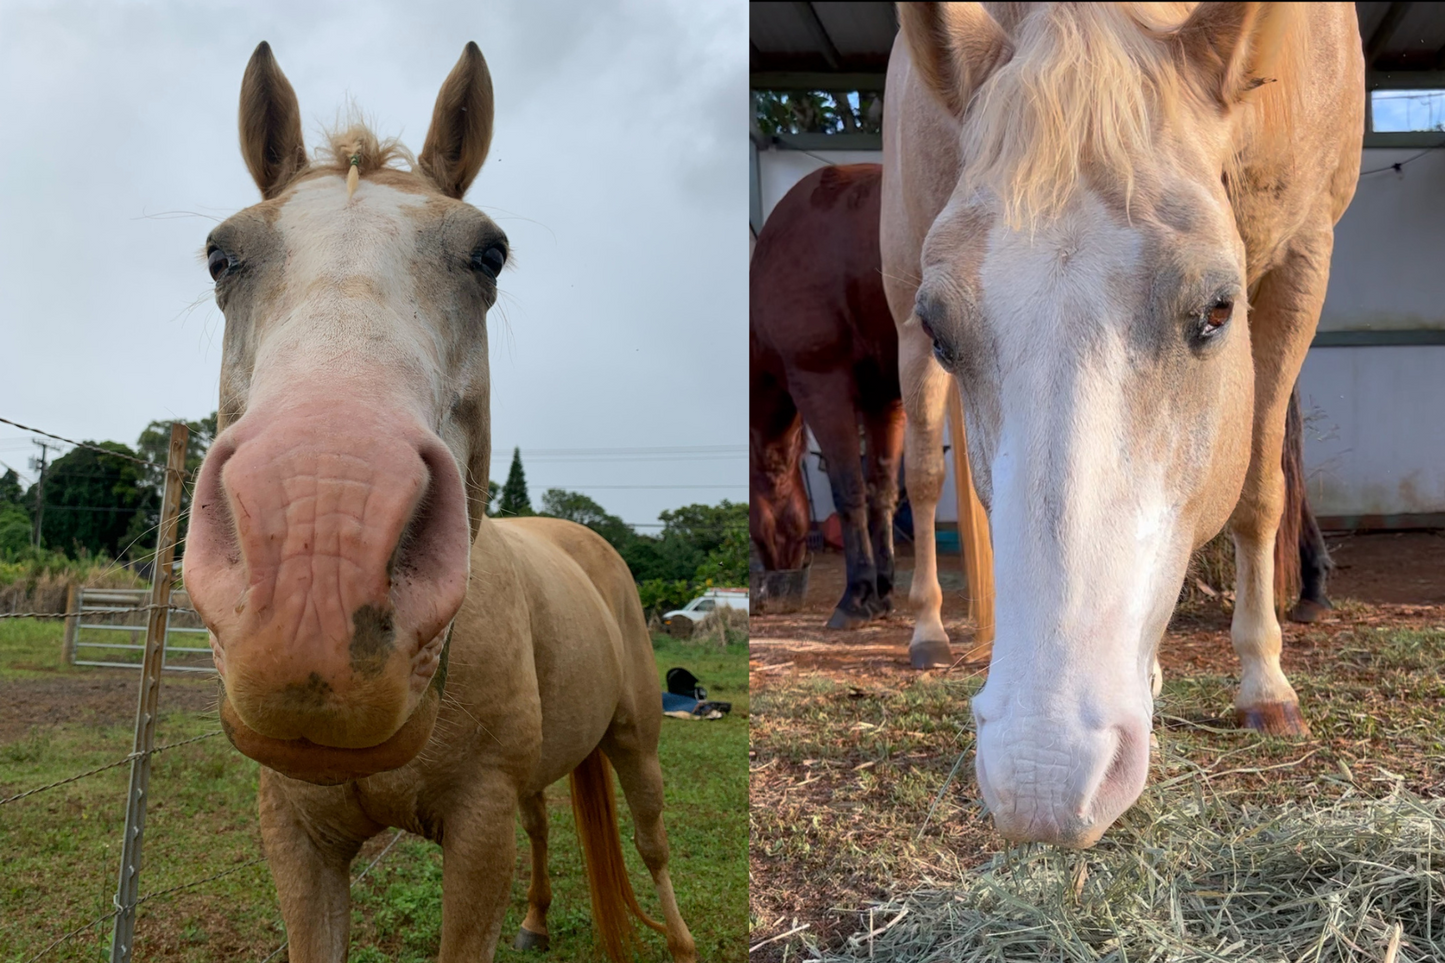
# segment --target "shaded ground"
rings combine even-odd
[[[949,671],[917,673],[906,664],[912,620],[898,613],[856,632],[836,633],[821,628],[843,586],[841,555],[816,556],[805,611],[792,615],[752,618],[752,944],[806,925],[804,930],[759,949],[752,960],[781,960],[812,946],[836,946],[842,937],[867,928],[867,905],[902,887],[954,878],[998,852],[1000,846],[975,795],[969,698],[982,683],[985,666],[961,664]],[[1427,796],[1445,795],[1445,753],[1439,722],[1445,703],[1439,668],[1445,661],[1445,537],[1428,532],[1332,538],[1338,569],[1329,589],[1338,611],[1320,625],[1285,627],[1284,668],[1295,685],[1315,734],[1305,741],[1265,739],[1229,724],[1238,665],[1228,640],[1229,615],[1220,603],[1178,613],[1160,653],[1167,683],[1157,708],[1159,735],[1169,751],[1156,759],[1151,781],[1180,777],[1179,791],[1235,792],[1261,806],[1298,798],[1331,799],[1346,790],[1372,796],[1399,786]],[[960,657],[971,636],[955,557],[941,560],[954,585],[945,587],[944,621]],[[939,795],[957,761],[951,786]]]

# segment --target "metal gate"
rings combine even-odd
[[[145,651],[146,616],[145,607],[150,600],[150,590],[79,588],[71,620],[74,643],[67,647],[71,664],[141,669],[140,655]],[[168,629],[164,669],[177,671],[214,672],[210,647],[190,647],[171,645],[169,637],[185,634],[207,636],[209,631],[202,627],[193,627],[198,621],[190,604],[188,593],[178,590],[171,597],[174,608]],[[172,664],[172,656],[180,656],[193,663],[197,655],[205,655],[204,664]],[[127,634],[113,641],[98,641],[96,633]],[[121,661],[121,653],[132,651],[138,653],[135,661]],[[82,650],[90,650],[94,658],[81,658]]]

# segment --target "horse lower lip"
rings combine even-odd
[[[411,760],[430,738],[440,703],[440,692],[433,686],[399,730],[379,745],[360,749],[335,748],[312,743],[305,739],[285,740],[261,736],[243,723],[223,693],[220,712],[223,729],[236,749],[256,761],[289,777],[320,785],[333,785],[401,767]]]

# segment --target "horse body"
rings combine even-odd
[[[758,238],[750,273],[750,324],[752,536],[767,569],[796,568],[803,563],[808,516],[801,485],[802,425],[810,428],[825,458],[833,499],[841,518],[847,564],[847,586],[828,624],[833,628],[849,628],[890,609],[894,572],[892,525],[903,430],[903,411],[898,380],[897,341],[879,273],[878,226],[882,169],[876,164],[825,167],[799,180],[773,211]],[[865,440],[866,470],[860,458],[860,426]]]
[[[330,158],[306,159],[294,93],[263,43],[251,60],[242,88],[242,148],[265,201],[218,226],[208,241],[208,262],[227,318],[219,434],[199,477],[186,567],[192,597],[208,626],[222,682],[221,722],[236,748],[263,763],[259,796],[262,832],[295,961],[344,961],[349,929],[349,865],[365,840],[391,825],[437,840],[444,850],[441,961],[491,959],[510,893],[518,812],[531,841],[533,876],[519,947],[546,946],[546,786],[569,774],[592,886],[594,924],[608,955],[621,959],[637,907],[621,858],[610,772],[614,766],[636,821],[636,844],[654,879],[667,923],[668,947],[679,961],[696,956],[668,877],[658,742],[662,707],[651,645],[630,573],[617,553],[591,530],[555,519],[486,519],[485,477],[490,451],[485,317],[508,253],[505,234],[461,197],[485,159],[493,122],[490,74],[473,44],[443,85],[424,150],[410,173],[390,165],[405,152],[358,127],[333,138]]]
[[[930,526],[943,476],[939,442],[943,401],[955,380],[964,402],[970,463],[992,526],[998,591],[997,633],[988,682],[975,700],[979,785],[1001,831],[1013,838],[1089,846],[1143,789],[1157,667],[1154,657],[1192,550],[1229,522],[1236,544],[1238,592],[1231,636],[1243,670],[1235,707],[1243,724],[1275,733],[1303,732],[1297,697],[1279,667],[1281,633],[1275,616],[1273,551],[1284,500],[1281,447],[1289,398],[1323,304],[1334,225],[1352,196],[1361,156],[1363,66],[1355,15],[1348,5],[1224,4],[899,4],[901,28],[889,65],[881,236],[885,283],[899,334],[900,369],[908,415],[907,466],[917,534],[915,647],[943,643]]]

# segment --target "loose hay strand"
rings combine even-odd
[[[1219,793],[1168,794],[1154,786],[1094,850],[1076,853],[1035,845],[1011,847],[945,889],[934,884],[902,894],[874,909],[901,924],[857,936],[827,960],[857,960],[870,949],[874,963],[929,961],[1036,963],[1063,961],[1155,961],[1173,963],[1343,963],[1445,959],[1445,941],[1439,938],[1445,875],[1433,841],[1445,827],[1445,800],[1423,798],[1398,790],[1379,800],[1366,799],[1352,790],[1318,809],[1300,802],[1274,807],[1238,805]]]

